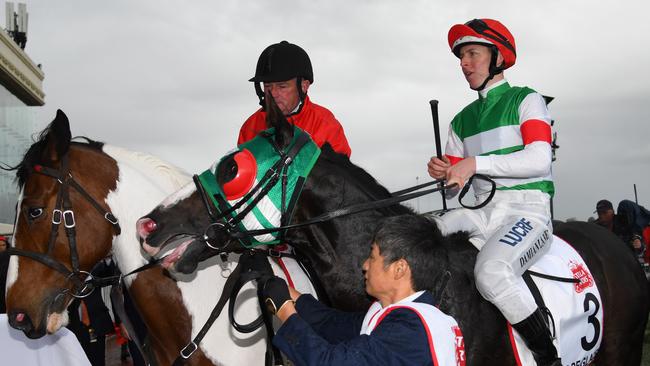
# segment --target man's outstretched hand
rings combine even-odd
[[[279,277],[273,276],[264,282],[263,287],[261,292],[265,303],[268,309],[272,314],[276,314],[283,322],[291,315],[295,312],[294,302],[290,295],[287,283]]]

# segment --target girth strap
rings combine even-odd
[[[522,278],[529,289],[537,305],[547,318],[547,322],[550,321],[548,325],[553,337],[555,337],[555,322],[552,314],[545,304],[542,294],[532,278],[533,276],[549,280],[567,283],[579,283],[580,280],[573,278],[560,277],[537,272],[529,269],[523,273]]]

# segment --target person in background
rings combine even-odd
[[[598,217],[594,222],[594,223],[604,227],[611,231],[614,231],[615,219],[614,221],[615,216],[614,209],[612,204],[609,200],[603,199],[598,201],[596,205],[596,209],[593,213],[597,213]]]
[[[650,223],[650,212],[643,207],[632,201],[628,200],[622,200],[618,205],[615,217],[615,232],[633,252],[642,266],[645,262],[645,251],[647,244],[643,238],[644,230]]]
[[[258,60],[254,77],[248,80],[254,83],[254,87],[262,107],[250,116],[241,127],[238,139],[238,145],[255,138],[258,133],[267,129],[264,97],[266,92],[270,93],[280,109],[287,118],[289,122],[309,133],[316,144],[320,147],[327,142],[336,152],[350,156],[351,150],[341,124],[328,109],[312,102],[308,95],[308,90],[314,81],[312,66],[309,56],[301,47],[285,41],[267,47],[261,54]]]
[[[75,299],[68,308],[69,322],[66,327],[75,334],[88,358],[93,366],[104,366],[106,358],[106,336],[114,331],[113,323],[108,310],[102,298],[101,291],[96,289],[88,296],[82,299]]]
[[[643,228],[642,235],[643,240],[646,245],[646,249],[644,253],[644,261],[646,264],[650,264],[650,223]]]

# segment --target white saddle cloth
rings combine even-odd
[[[564,365],[587,365],[595,356],[601,344],[603,328],[603,308],[600,294],[593,277],[585,262],[571,245],[562,239],[554,236],[550,251],[529,269],[533,271],[558,277],[579,279],[580,283],[572,283],[562,282],[531,276],[539,289],[546,306],[551,312],[554,322],[549,325],[554,328],[556,338],[554,342]],[[518,365],[527,366],[536,366],[533,356],[517,333],[508,325],[511,341]],[[526,286],[522,280],[521,285]]]

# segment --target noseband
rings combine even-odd
[[[75,298],[86,298],[95,288],[92,275],[88,272],[79,269],[79,257],[77,249],[75,217],[69,192],[70,186],[86,199],[103,217],[112,227],[116,235],[120,235],[121,229],[117,219],[111,212],[106,210],[81,186],[74,179],[69,169],[69,162],[67,152],[61,159],[61,166],[58,170],[40,165],[34,165],[33,172],[55,179],[60,186],[57,195],[55,208],[52,212],[51,228],[47,252],[43,253],[28,251],[12,247],[7,249],[8,254],[26,257],[39,262],[55,270],[65,276],[73,285],[72,290],[63,290]],[[64,264],[54,259],[52,255],[61,223],[64,226],[69,245],[71,270]]]

